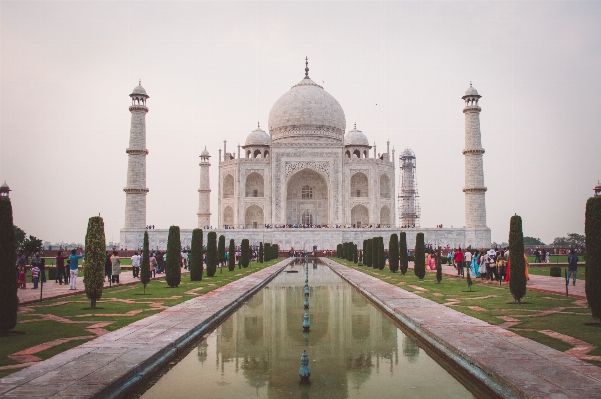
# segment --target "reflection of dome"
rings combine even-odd
[[[355,128],[350,131],[345,135],[344,142],[344,146],[369,146],[369,142],[366,136],[360,131]]]
[[[271,141],[270,136],[266,132],[259,128],[251,132],[247,137],[245,144],[245,146],[255,146],[262,145],[269,146]]]
[[[343,141],[346,124],[344,112],[337,100],[305,75],[305,78],[278,99],[271,109],[269,117],[269,129],[274,142],[280,139],[311,136],[339,141]]]
[[[465,95],[466,96],[479,96],[479,95],[477,91],[472,85],[470,82],[470,85],[468,89],[466,90]]]

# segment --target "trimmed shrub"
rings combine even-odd
[[[415,257],[414,266],[414,272],[417,277],[421,280],[425,277],[425,256],[424,233],[417,233],[416,238],[416,244],[414,256]]]
[[[150,280],[150,265],[149,242],[148,233],[149,232],[145,231],[144,236],[143,247],[142,260],[140,270],[140,280],[143,285],[144,289],[144,294],[147,285]],[[87,252],[87,245],[86,250]]]
[[[17,321],[17,313],[19,300],[17,295],[18,287],[17,278],[18,272],[15,265],[17,260],[16,251],[17,245],[13,223],[12,207],[10,198],[0,198],[0,305],[0,333],[4,334],[9,331],[15,328]]]
[[[524,250],[522,224],[521,216],[515,215],[511,217],[510,222],[509,243],[510,269],[509,284],[512,295],[517,302],[521,305],[521,300],[526,293],[526,284]]]
[[[371,238],[366,240],[366,244],[364,258],[364,264],[369,267],[372,267],[372,252],[373,238],[372,240]]]
[[[178,287],[181,281],[181,247],[180,230],[178,226],[171,226],[169,230],[167,248],[167,260],[165,270],[166,283],[171,287]]]
[[[372,267],[375,269],[379,269],[379,241],[378,237],[373,237],[372,240],[371,256],[372,260],[371,259]]]
[[[358,264],[358,254],[357,245],[355,244],[353,244],[354,248],[353,253],[353,262],[356,264]]]
[[[190,274],[191,281],[202,281],[203,271],[203,233],[202,229],[197,228],[192,231],[191,246]]]
[[[225,237],[224,235],[220,235],[218,239],[218,260],[219,264],[222,268],[223,264],[224,266],[225,260],[226,247],[225,242]]]
[[[242,239],[241,244],[241,248],[240,265],[244,268],[248,267],[249,263],[249,240],[247,239]]]
[[[366,240],[363,240],[363,244],[362,249],[363,250],[359,251],[359,266],[361,266],[363,264],[364,252],[366,245]]]
[[[207,276],[212,278],[215,274],[218,261],[217,246],[217,236],[216,232],[210,231],[207,236],[207,262],[206,260],[207,268]]]
[[[562,272],[561,267],[557,266],[551,266],[549,270],[550,276],[553,277],[562,277]],[[513,272],[513,270],[510,271]],[[510,255],[511,257],[511,252]],[[511,279],[511,276],[510,277]]]
[[[264,257],[263,242],[260,242],[259,248],[258,259],[259,263],[263,263],[264,259],[263,259]]]
[[[271,250],[271,244],[269,243],[265,243],[264,246],[264,261],[266,262],[270,260]]]
[[[441,253],[441,249],[439,245],[437,252],[437,262],[436,277],[437,283],[440,283],[442,279],[442,270],[441,263],[442,265]]]
[[[397,234],[393,233],[390,237],[389,244],[389,267],[391,272],[396,273],[399,268],[399,242]]]
[[[399,239],[399,264],[400,270],[402,275],[405,275],[408,269],[408,262],[409,260],[407,254],[407,249],[406,232],[400,232]]]
[[[235,243],[234,239],[231,239],[229,244],[228,261],[228,269],[230,272],[235,270]]]
[[[587,200],[585,218],[585,244],[586,248],[585,267],[585,290],[590,309],[591,309],[592,317],[596,319],[601,319],[601,197],[592,197]]]
[[[100,299],[102,295],[104,282],[104,266],[106,258],[106,247],[103,217],[97,216],[89,218],[87,231],[85,239],[85,253],[84,276],[84,285],[87,298],[91,301],[90,305],[91,309],[96,309],[96,301]]]
[[[271,247],[273,252],[271,258],[272,259],[277,259],[279,256],[279,245],[277,244],[273,244]]]

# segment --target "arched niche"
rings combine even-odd
[[[383,206],[380,211],[380,224],[384,226],[389,225],[391,224],[391,220],[390,209],[388,206]]]
[[[223,198],[233,198],[234,196],[234,180],[233,175],[230,174],[226,175],[223,181]]]
[[[290,177],[287,183],[286,191],[287,195],[286,200],[286,224],[307,224],[324,225],[329,224],[329,214],[328,183],[325,177],[319,173],[311,169],[306,168],[297,172]],[[303,214],[306,217],[311,216],[312,223],[303,223]]]
[[[369,197],[369,184],[367,176],[361,172],[356,172],[351,178],[351,197]]]
[[[253,158],[262,158],[262,153],[260,149],[256,149],[253,154]]]
[[[264,178],[258,172],[253,172],[247,176],[245,184],[245,197],[264,197]]]
[[[223,222],[224,226],[233,226],[234,224],[234,214],[233,210],[231,206],[226,206],[223,213],[224,217]]]
[[[245,225],[247,229],[259,228],[264,225],[264,216],[263,209],[256,205],[252,205],[246,209],[245,216]]]
[[[380,176],[380,180],[379,184],[380,188],[380,198],[390,198],[391,196],[391,186],[390,181],[391,183],[389,176],[385,174],[384,174]]]
[[[351,224],[357,227],[361,227],[365,226],[369,224],[369,212],[367,208],[363,205],[357,205],[351,209]]]

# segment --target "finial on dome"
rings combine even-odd
[[[260,129],[260,123],[258,120],[258,129]]]
[[[354,129],[356,129],[356,122],[354,122]]]
[[[141,87],[141,79],[139,79],[139,84]]]
[[[470,81],[470,87],[472,87],[472,81]]]
[[[306,60],[305,76],[307,78],[309,78],[308,74],[309,70],[308,65],[308,58],[307,56],[305,60]]]

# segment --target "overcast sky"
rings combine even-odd
[[[119,230],[123,226],[130,117],[128,96],[140,78],[148,94],[147,135],[147,223],[163,229],[173,224],[192,229],[197,223],[200,151],[206,146],[211,153],[212,223],[217,224],[217,156],[225,138],[231,151],[255,128],[258,120],[265,127],[272,104],[304,76],[304,57],[309,56],[310,77],[338,100],[345,112],[348,132],[355,123],[382,152],[388,139],[398,152],[410,146],[417,155],[417,175],[422,213],[421,227],[464,226],[464,121],[462,96],[471,81],[481,95],[481,122],[488,225],[494,242],[507,241],[510,215],[522,215],[525,234],[548,242],[569,232],[583,233],[585,203],[601,174],[601,56],[601,2],[453,2],[103,2],[53,2],[0,1],[0,179],[10,184],[15,224],[44,240],[83,242],[88,218],[99,213],[105,220],[107,241],[119,241]]]

